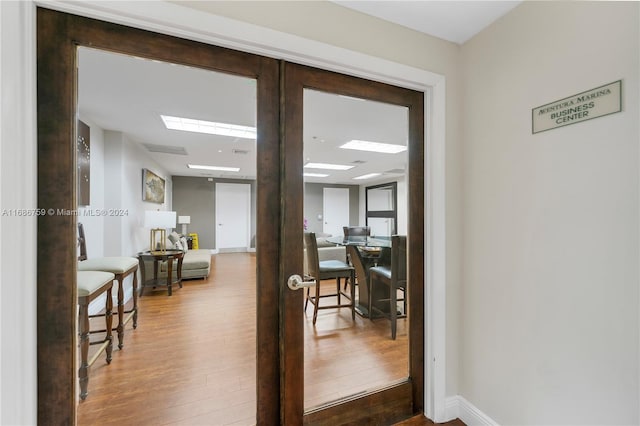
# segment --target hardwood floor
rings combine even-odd
[[[398,334],[395,341],[390,339],[390,322],[383,318],[372,321],[357,315],[354,321],[348,308],[319,310],[316,325],[312,325],[313,308],[309,304],[305,317],[305,366],[305,409],[385,386],[403,379],[408,376],[408,345],[405,320],[398,320]],[[329,280],[322,283],[321,294],[326,290],[335,291],[335,280]],[[321,304],[331,305],[336,303],[335,298],[322,298]]]
[[[394,426],[421,426],[425,425],[430,426],[436,425],[447,426],[467,426],[461,420],[457,419],[444,423],[435,423],[428,419],[422,415],[419,415],[398,423]]]
[[[113,362],[108,366],[101,358],[92,367],[89,378],[89,397],[78,405],[78,424],[82,426],[97,425],[255,425],[256,398],[255,339],[256,304],[255,287],[255,255],[245,253],[212,255],[211,276],[206,280],[188,280],[168,298],[166,290],[148,291],[139,300],[140,311],[137,330],[127,326],[124,350],[113,349]],[[397,340],[390,340],[390,323],[384,319],[372,321],[357,316],[353,322],[349,309],[333,310],[320,310],[316,326],[312,325],[312,306],[309,306],[305,318],[305,404],[307,408],[388,384],[403,378],[408,370],[406,320],[399,320]],[[331,281],[322,286],[336,286]]]

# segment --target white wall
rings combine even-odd
[[[129,141],[125,146],[124,159],[124,184],[122,188],[123,200],[123,206],[129,211],[129,215],[123,218],[122,231],[122,244],[121,249],[122,253],[130,253],[134,254],[149,247],[149,229],[144,227],[144,210],[172,210],[172,181],[169,173],[150,158],[145,150],[138,145]],[[165,180],[165,202],[161,204],[147,202],[142,200],[142,168],[149,169]]]
[[[82,223],[85,231],[86,246],[88,257],[99,257],[104,256],[104,216],[96,213],[105,209],[104,148],[104,133],[103,129],[99,127],[88,117],[80,115],[80,120],[90,127],[90,206],[79,207],[77,220]]]
[[[149,229],[144,227],[144,210],[170,210],[172,195],[171,178],[166,171],[150,158],[144,150],[119,131],[103,130],[89,120],[88,116],[84,118],[85,123],[91,126],[91,204],[89,208],[79,209],[78,220],[83,222],[88,246],[88,258],[103,256],[135,256],[139,252],[149,248]],[[142,200],[142,168],[148,168],[166,180],[165,204],[148,203]],[[104,305],[104,297],[99,297],[91,303],[89,308],[90,314],[98,313]],[[127,277],[124,284],[126,302],[132,297],[132,277]],[[114,293],[114,305],[118,294]],[[95,212],[87,216],[86,212]],[[94,215],[100,211],[103,215]],[[94,174],[99,177],[94,181]]]
[[[397,211],[398,217],[397,230],[398,234],[402,234],[407,235],[408,223],[408,189],[406,180],[404,177],[398,179],[397,184]]]
[[[12,215],[0,216],[0,357],[0,425],[31,425],[36,423],[36,311],[36,218]],[[0,209],[33,209],[37,206],[36,193],[37,174],[35,107],[35,42],[29,43],[24,41],[33,40],[35,21],[33,12],[29,6],[19,2],[0,2]]]
[[[124,160],[125,138],[123,134],[117,131],[108,130],[104,132],[105,134],[105,141],[104,162],[102,166],[104,170],[104,188],[103,186],[105,208],[124,208],[122,192],[122,188],[124,185]],[[112,216],[106,216],[104,219],[104,228],[102,234],[102,239],[104,243],[104,256],[122,256],[127,252],[122,252],[122,217]]]
[[[105,132],[106,145],[103,168],[105,177],[103,190],[105,199],[104,208],[108,214],[104,218],[104,225],[103,236],[105,256],[134,256],[139,252],[149,248],[149,229],[144,227],[144,210],[171,210],[172,191],[171,178],[168,172],[151,159],[147,153],[125,135],[117,131],[110,130]],[[142,200],[142,168],[148,168],[166,181],[165,203],[161,204],[147,202]]]
[[[638,43],[638,2],[526,2],[463,46],[463,204],[463,266],[460,394],[499,424],[537,425],[560,424],[639,424],[639,367],[638,220],[639,216]],[[622,78],[623,82],[623,112],[533,135],[530,109]]]

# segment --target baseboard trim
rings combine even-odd
[[[252,249],[248,247],[237,247],[235,248],[227,248],[217,249],[219,254],[226,253],[244,253],[248,252]]]
[[[452,420],[458,418],[468,426],[498,426],[499,424],[471,403],[461,396],[446,397],[445,404],[446,420]]]
[[[445,399],[445,418],[440,421],[445,422],[453,420],[459,418],[459,396],[452,396]]]
[[[245,248],[241,248],[219,249],[212,249],[212,254],[229,253],[255,253],[257,248],[253,247],[247,247]]]

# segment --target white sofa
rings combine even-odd
[[[179,249],[186,250],[183,258],[182,269],[182,278],[187,279],[206,278],[210,275],[211,261],[211,251],[206,249],[188,249],[187,245],[181,243],[176,247],[175,241],[180,240],[180,235],[174,232],[166,239],[166,245],[167,249]],[[167,263],[161,261],[158,272],[159,278],[166,277],[167,271]],[[153,277],[153,262],[147,262],[145,265],[145,273],[147,277]],[[176,264],[172,268],[172,274],[176,277]]]
[[[199,249],[197,250],[188,250],[183,257],[182,272],[182,279],[202,278],[206,278],[209,276],[211,263],[211,250]],[[161,267],[161,271],[166,275],[166,264]]]

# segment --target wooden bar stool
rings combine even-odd
[[[137,328],[138,307],[137,304],[138,300],[137,281],[138,259],[131,257],[106,257],[87,259],[86,244],[83,227],[82,223],[78,223],[78,240],[80,247],[80,254],[78,258],[78,271],[98,271],[109,272],[115,275],[118,285],[117,301],[118,309],[118,323],[116,328],[118,339],[118,348],[122,349],[124,345],[124,330],[127,323],[133,319],[133,329]],[[124,279],[133,273],[133,307],[129,310],[124,310]],[[103,330],[96,330],[91,333],[105,332]],[[101,316],[101,315],[90,315],[91,318]]]
[[[80,389],[80,397],[83,401],[88,395],[89,368],[97,359],[102,352],[106,350],[106,358],[107,364],[110,364],[112,357],[112,290],[114,274],[100,271],[77,271],[77,293],[79,309],[78,312],[78,325],[80,341],[81,357],[80,365],[78,373]],[[106,291],[105,322],[105,330],[106,334],[103,340],[95,342],[91,342],[89,337],[90,331],[88,308],[90,303]],[[88,357],[89,345],[100,344],[100,347],[89,361]]]
[[[124,257],[102,257],[78,262],[78,271],[98,271],[107,272],[113,274],[118,283],[117,300],[118,325],[113,329],[117,331],[118,339],[118,348],[122,349],[124,345],[124,329],[126,324],[133,319],[133,329],[137,328],[137,316],[138,312],[137,301],[138,297],[137,284],[137,279],[138,261],[136,258]],[[125,311],[124,306],[124,279],[133,273],[133,305],[132,309]],[[105,330],[97,330],[91,332],[102,332]],[[91,315],[91,317],[101,316],[102,314],[97,315]]]

